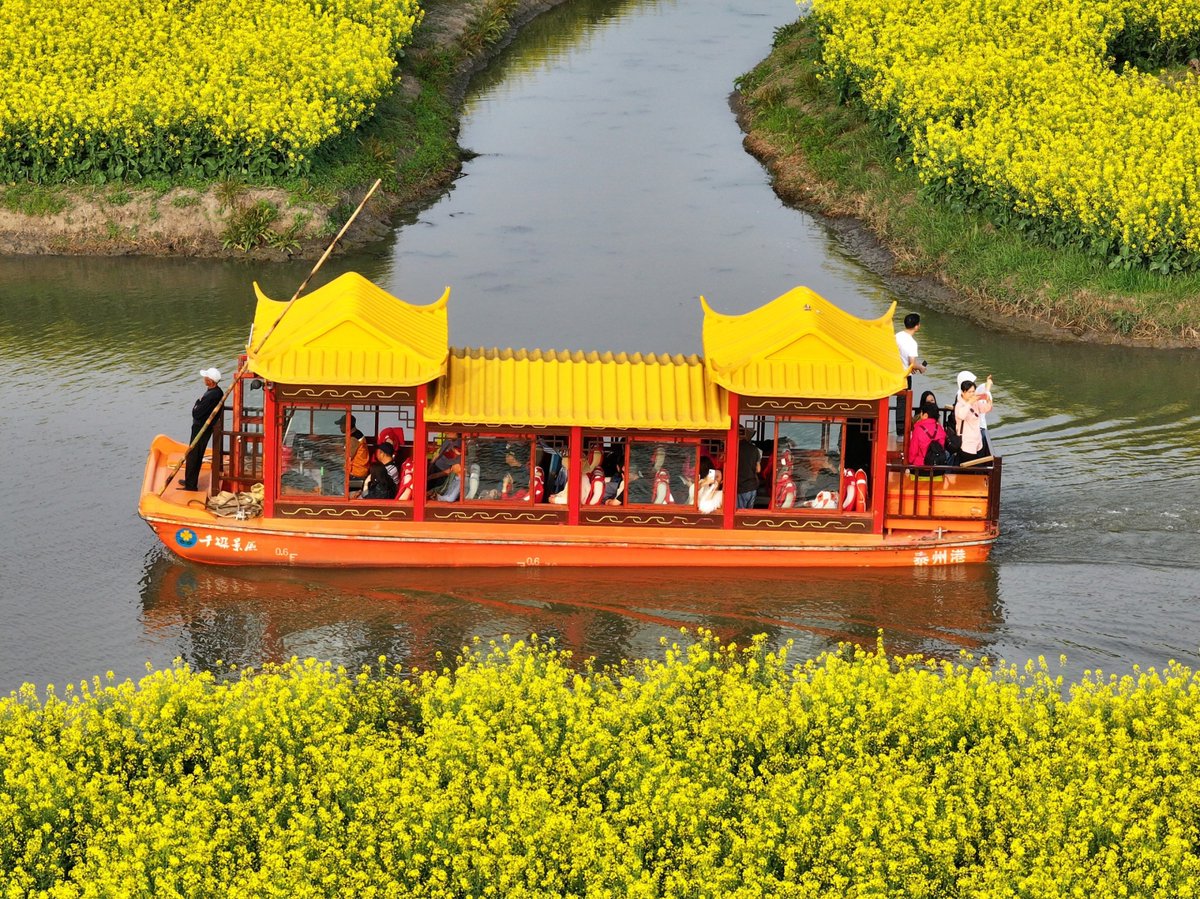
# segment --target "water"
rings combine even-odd
[[[383,655],[415,665],[438,664],[466,642],[535,632],[601,662],[657,652],[660,639],[704,626],[739,642],[765,632],[774,645],[791,638],[802,658],[847,640],[872,642],[881,628],[891,649],[954,657],[960,650],[1013,660],[1068,655],[1067,674],[1200,660],[1200,375],[1200,353],[1042,343],[989,331],[939,311],[868,271],[820,223],[779,203],[758,163],[746,154],[726,99],[733,79],[767,54],[773,30],[796,16],[793,4],[706,0],[688,3],[575,0],[534,23],[471,90],[460,140],[477,154],[450,192],[384,243],[328,264],[319,282],[354,268],[412,302],[430,302],[449,284],[453,344],[699,352],[701,293],[720,311],[744,312],[803,282],[862,316],[880,316],[894,300],[925,317],[918,341],[931,370],[914,384],[948,402],[958,369],[997,378],[991,437],[1006,459],[1001,538],[988,565],[912,572],[694,573],[549,571],[332,573],[226,570],[186,565],[162,549],[134,513],[146,451],[155,433],[186,435],[202,367],[232,368],[253,311],[252,279],[276,299],[289,297],[310,266],[178,260],[29,258],[0,261],[0,689],[86,678],[110,669],[126,677],[179,656],[196,665],[249,664],[308,654],[354,666]]]

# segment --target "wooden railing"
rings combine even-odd
[[[914,466],[890,461],[887,467],[889,484],[886,519],[892,521],[983,521],[992,527],[998,526],[1002,471],[1002,458],[993,456],[989,461],[961,466]],[[982,477],[984,486],[984,510],[982,514],[963,514],[953,509],[954,501],[971,498],[965,493],[955,493],[947,478],[957,479],[977,485]],[[898,492],[891,486],[893,473],[897,474]],[[895,505],[896,511],[891,511],[894,499],[898,500]]]

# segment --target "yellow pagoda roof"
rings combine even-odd
[[[451,351],[445,376],[437,382],[424,413],[430,423],[477,425],[558,426],[668,430],[727,430],[730,425],[728,395],[706,377],[704,365],[698,357],[502,349],[455,349]]]
[[[712,310],[703,296],[700,300],[704,312],[703,337],[706,370],[712,380],[736,394],[752,396],[803,397],[854,400],[870,400],[888,396],[906,388],[907,369],[901,362],[891,325],[895,304],[879,319],[867,320],[852,316],[806,287],[798,287],[759,308],[741,315],[723,315]]]
[[[258,300],[253,327],[247,347],[250,370],[264,379],[289,384],[394,387],[422,385],[443,375],[449,351],[447,306],[449,287],[438,301],[425,306],[415,306],[396,298],[357,273],[348,273],[297,299],[280,322],[279,318],[288,303],[267,298],[255,282],[254,289]]]

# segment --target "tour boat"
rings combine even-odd
[[[138,511],[168,548],[185,559],[212,564],[353,567],[609,566],[707,567],[930,566],[985,561],[999,531],[1000,457],[969,467],[916,467],[903,463],[908,433],[892,437],[892,400],[911,410],[911,399],[888,313],[875,320],[861,320],[801,286],[744,315],[719,314],[701,297],[703,357],[450,347],[448,337],[448,290],[429,306],[405,303],[356,273],[349,273],[289,302],[272,301],[258,289],[254,325],[203,462],[199,491],[185,491],[175,477],[188,445],[160,434],[150,445]],[[395,479],[373,476],[372,494],[387,483],[383,498],[364,499],[362,469],[368,461],[390,462]]]

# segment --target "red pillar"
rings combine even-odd
[[[279,408],[276,400],[274,384],[263,382],[263,474],[264,494],[263,507],[264,517],[274,517],[276,499],[278,494],[280,473],[281,431],[279,419]]]
[[[740,438],[739,425],[738,396],[730,391],[728,395],[729,413],[732,422],[727,435],[724,472],[722,476],[723,486],[723,527],[731,530],[734,526],[737,498],[738,455]]]
[[[417,386],[412,447],[413,475],[413,521],[423,521],[425,516],[428,464],[426,448],[427,432],[425,413],[427,402],[427,384]]]
[[[877,401],[877,421],[879,425],[876,430],[872,454],[872,475],[869,495],[873,516],[872,531],[877,534],[882,534],[884,515],[887,499],[887,449],[893,425],[889,415],[889,399],[885,397]]]
[[[582,460],[583,449],[582,442],[582,427],[575,426],[570,429],[569,439],[568,482],[568,525],[576,525],[580,523]]]

